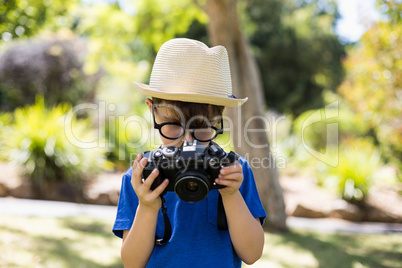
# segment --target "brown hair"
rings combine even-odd
[[[203,118],[206,118],[210,123],[214,120],[219,120],[222,114],[225,107],[216,105],[200,103],[186,102],[171,100],[161,99],[153,97],[152,100],[155,107],[162,106],[173,108],[169,110],[171,112],[170,117],[177,122],[183,123],[182,121],[188,122],[191,120],[190,128],[199,128],[206,127],[208,123],[207,124]]]

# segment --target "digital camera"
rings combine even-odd
[[[181,147],[177,147],[171,146],[157,149],[153,151],[145,151],[144,156],[149,160],[143,171],[143,177],[145,180],[156,167],[159,171],[158,176],[153,183],[151,187],[152,190],[159,186],[166,178],[170,181],[162,195],[169,191],[174,191],[178,197],[187,202],[197,202],[203,200],[208,194],[211,189],[218,189],[226,187],[215,183],[215,179],[219,176],[220,170],[223,166],[227,166],[237,160],[238,156],[233,151],[226,153],[220,146],[213,142],[210,142],[209,146],[205,147],[196,141],[190,142],[185,141]]]

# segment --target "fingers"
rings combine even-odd
[[[243,180],[243,176],[242,167],[238,162],[239,161],[235,161],[234,163],[228,166],[221,168],[220,173],[218,177],[215,181],[217,184],[221,185],[226,186],[225,190],[220,189],[223,191],[229,192],[229,193],[237,191],[240,187],[242,183]]]
[[[168,185],[169,184],[169,180],[167,179],[165,179],[158,187],[153,190],[151,194],[153,198],[156,198],[161,195]]]
[[[137,187],[142,184],[142,176],[143,170],[147,163],[148,159],[144,157],[143,159],[142,154],[138,154],[134,162],[132,172],[132,178],[133,186],[136,187]]]
[[[242,180],[243,174],[238,172],[234,173],[232,173],[225,175],[219,174],[218,179],[223,180]]]
[[[141,198],[147,202],[151,202],[159,197],[168,185],[169,181],[170,180],[166,179],[160,183],[160,185],[153,190],[151,190],[151,187],[153,183],[158,176],[160,172],[156,169],[154,169],[151,173],[144,181],[140,187],[138,191],[139,198]]]
[[[145,192],[149,192],[152,185],[155,180],[158,176],[159,175],[159,171],[158,169],[154,169],[148,177],[144,180],[143,185],[143,191]],[[170,180],[166,179],[160,183],[160,185],[153,190],[152,191],[151,197],[154,198],[158,197],[164,191],[167,186]]]
[[[216,183],[220,185],[233,188],[237,189],[241,187],[239,186],[240,187],[236,187],[239,185],[239,181],[233,180],[226,180],[222,179],[218,179],[214,181],[216,182]]]
[[[219,178],[216,179],[215,182],[221,185],[229,186],[233,186],[235,184],[241,183],[243,179],[243,174],[241,173],[232,173],[224,176],[223,175],[219,175]]]
[[[145,188],[149,190],[151,187],[156,178],[158,177],[159,173],[158,169],[155,168],[149,175],[142,183]]]
[[[164,191],[168,184],[170,180],[164,180],[158,187],[151,191],[151,187],[154,182],[159,174],[158,169],[154,169],[147,178],[143,179],[142,174],[143,170],[147,163],[147,158],[143,158],[143,154],[138,154],[133,164],[132,177],[132,181],[133,187],[138,196],[147,196],[146,199],[156,199]]]
[[[235,162],[228,166],[226,166],[220,169],[220,174],[224,175],[232,173],[241,172],[242,172],[242,167],[238,161],[235,161]]]

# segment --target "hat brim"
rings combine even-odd
[[[245,103],[249,99],[247,98],[241,99],[226,97],[217,96],[201,94],[189,93],[184,93],[182,92],[178,93],[170,92],[166,92],[155,89],[150,88],[150,86],[142,83],[134,82],[134,86],[140,93],[144,95],[163,99],[180,101],[187,102],[204,103],[223,106],[228,107],[238,107]]]

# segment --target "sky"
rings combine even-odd
[[[342,17],[337,23],[335,30],[340,39],[346,42],[354,42],[359,40],[361,36],[365,33],[373,22],[379,20],[379,14],[375,7],[375,0],[337,0],[338,4],[338,10]]]

